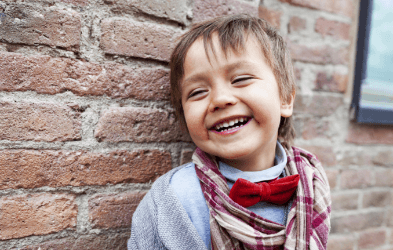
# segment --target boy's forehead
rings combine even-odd
[[[258,40],[254,35],[250,35],[244,36],[244,40],[241,44],[240,42],[237,47],[227,46],[224,48],[225,45],[223,41],[220,41],[217,34],[213,34],[209,39],[205,39],[202,37],[197,38],[191,45],[186,53],[185,58],[183,64],[184,73],[186,73],[186,64],[202,57],[207,59],[208,62],[212,65],[213,63],[226,61],[230,58],[234,56],[240,57],[245,56],[256,53],[260,55],[262,60],[267,60],[263,52]],[[184,80],[184,74],[183,77]]]
[[[216,59],[221,57],[227,57],[233,54],[237,54],[238,55],[245,51],[249,39],[247,35],[243,37],[244,41],[235,43],[228,41],[223,41],[221,38],[220,40],[217,31],[211,35],[205,38],[205,40],[203,36],[198,37],[191,45],[189,49],[186,54],[186,58],[190,51],[190,50],[194,50],[198,53],[204,52],[209,61],[212,59]]]

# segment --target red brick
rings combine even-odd
[[[333,193],[331,196],[332,196],[332,209],[333,211],[342,210],[353,210],[358,208],[359,193],[338,194]]]
[[[34,235],[44,235],[60,231],[68,228],[71,229],[75,228],[78,209],[73,195],[63,194],[28,194],[30,195],[25,195],[6,197],[0,198],[0,239],[3,240],[18,238]]]
[[[368,249],[370,248],[375,249],[375,248],[380,246],[385,245],[386,235],[386,230],[382,229],[373,229],[375,230],[364,231],[366,232],[361,232],[359,235],[358,245],[359,249]]]
[[[385,170],[376,170],[375,173],[375,186],[382,187],[393,187],[393,171],[392,169],[389,169]]]
[[[81,31],[81,17],[79,13],[70,10],[66,10],[53,7],[40,9],[22,5],[8,4],[5,13],[4,11],[5,17],[2,22],[2,27],[0,30],[0,40],[6,41],[8,43],[25,44],[32,45],[41,44],[56,47],[66,48],[66,49],[75,51],[79,50],[80,37]]]
[[[172,50],[176,43],[176,39],[181,35],[181,32],[165,25],[145,23],[126,20],[103,19],[101,26],[102,33],[101,36],[101,45],[105,53],[112,54],[136,57],[154,59],[162,61],[169,61]]]
[[[309,115],[320,116],[324,116],[324,117],[332,115],[339,107],[343,105],[343,98],[335,96],[329,96],[318,94],[314,94],[312,97],[299,95],[295,97],[294,110],[295,113],[305,113]]]
[[[129,228],[131,225],[132,216],[138,205],[146,193],[147,192],[131,192],[133,193],[111,194],[102,194],[94,196],[93,198],[89,199],[89,217],[93,228]]]
[[[41,3],[50,4],[52,5],[58,2],[61,2],[83,7],[87,5],[89,2],[89,0],[27,0],[22,2],[37,3]],[[17,1],[12,0],[3,0],[3,2],[8,3],[13,3]]]
[[[339,172],[338,170],[326,169],[325,170],[326,174],[329,182],[330,188],[333,189],[335,188],[337,183],[337,179]]]
[[[309,119],[305,119],[302,132],[302,137],[307,140],[311,140],[317,138],[327,138],[329,137],[328,132],[329,134],[330,125],[328,121],[326,121],[316,118],[307,118]]]
[[[356,214],[346,215],[335,217],[331,220],[331,233],[345,233],[357,231],[381,226],[384,221],[384,212],[367,212],[363,213]]]
[[[388,220],[387,222],[388,226],[393,227],[393,209],[390,209],[388,212]],[[393,230],[392,233],[393,235]]]
[[[98,123],[95,133],[96,138],[103,141],[114,142],[130,141],[139,142],[156,142],[185,141],[189,141],[191,140],[188,134],[180,130],[178,125],[175,121],[173,115],[167,112],[154,109],[127,107],[120,108],[111,108],[103,113]]]
[[[87,250],[107,249],[116,250],[122,250],[127,248],[127,241],[130,237],[130,233],[128,232],[126,233],[107,234],[97,235],[83,235],[76,238],[72,237],[58,239],[39,244],[24,247],[17,250],[82,250],[80,249]]]
[[[372,156],[370,150],[364,150],[358,151],[351,150],[343,152],[343,157],[339,160],[338,164],[345,166],[353,165],[358,166],[371,166],[372,164],[371,160]]]
[[[380,152],[375,156],[374,156],[372,160],[375,165],[377,165],[387,167],[393,167],[393,155],[391,150],[389,150]]]
[[[115,98],[134,98],[144,100],[168,100],[170,95],[169,88],[169,70],[160,67],[142,68],[135,69],[118,64],[110,63],[102,65],[63,58],[54,58],[47,56],[31,56],[27,57],[14,53],[0,53],[0,91],[26,91],[30,90],[45,94],[54,94],[63,92],[68,90],[79,96],[90,95],[105,95]]]
[[[295,16],[294,16],[290,18],[288,26],[288,32],[291,33],[295,33],[306,29],[306,20],[302,18]]]
[[[253,16],[258,16],[258,7],[244,2],[245,1],[233,0],[195,0],[193,7],[193,22],[199,22],[216,17],[225,15],[246,13]]]
[[[324,18],[318,18],[316,21],[315,27],[315,31],[323,36],[331,36],[338,39],[348,40],[350,39],[349,34],[350,36],[350,25],[346,23],[340,22],[338,21],[328,20]]]
[[[324,72],[319,72],[317,75],[314,89],[317,90],[321,90],[335,92],[340,92],[342,93],[346,91],[346,89],[348,81],[348,75],[345,75],[336,73],[330,74],[329,75]]]
[[[371,207],[380,207],[391,206],[392,204],[392,195],[390,191],[370,191],[372,192],[368,192],[364,193],[363,198],[363,206],[364,208]]]
[[[300,81],[301,79],[302,71],[303,70],[295,66],[294,67],[294,74],[297,81]]]
[[[327,246],[327,250],[352,250],[354,249],[355,241],[354,237],[351,235],[329,235],[329,238]]]
[[[371,179],[372,174],[370,170],[364,169],[360,169],[362,170],[344,170],[341,174],[340,187],[345,189],[360,188],[370,187],[372,184],[372,177]]]
[[[352,17],[354,9],[354,5],[352,0],[280,0],[280,1],[289,3],[293,5],[310,8],[313,9],[317,9],[342,15],[350,17]]]
[[[46,103],[16,103],[0,102],[0,140],[10,140],[14,141],[19,140],[48,141],[47,142],[60,141],[81,140],[81,121],[80,112],[72,109],[69,106]]]
[[[358,144],[386,144],[393,145],[393,128],[389,126],[361,124],[351,123],[348,129],[348,133],[346,138],[346,142]]]
[[[189,162],[192,162],[192,156],[194,152],[194,149],[183,149],[181,152],[181,165],[185,164]]]
[[[342,64],[346,65],[348,62],[348,52],[349,52],[348,48],[340,47],[342,48],[334,48],[327,45],[316,45],[310,46],[303,44],[298,44],[291,42],[287,42],[288,47],[291,53],[292,60],[320,64]]]
[[[188,7],[187,0],[168,0],[164,1],[160,0],[103,0],[106,4],[110,5],[111,11],[117,14],[120,13],[125,13],[130,14],[134,13],[136,8],[140,12],[175,21],[183,24],[187,24],[187,12],[191,11]]]
[[[171,169],[171,157],[169,152],[153,150],[115,151],[108,153],[96,153],[81,151],[76,152],[68,151],[36,150],[2,150],[0,153],[0,189],[15,189],[22,188],[29,189],[44,186],[56,187],[63,186],[70,186],[101,185],[123,183],[141,183],[153,181]]]
[[[282,12],[269,9],[263,6],[259,6],[258,13],[259,17],[264,19],[277,29],[279,29],[280,28]]]
[[[86,6],[89,2],[89,0],[54,0],[54,2],[58,1],[66,3],[68,3],[79,6]],[[32,0],[35,1],[41,1],[39,0]]]
[[[333,153],[333,148],[329,146],[315,146],[305,145],[301,145],[301,147],[308,151],[317,156],[318,160],[322,163],[323,166],[332,166],[336,165],[336,156],[334,152]]]

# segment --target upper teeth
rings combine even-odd
[[[216,125],[215,128],[217,130],[221,128],[226,128],[230,126],[232,126],[237,123],[240,122],[242,122],[246,119],[244,118],[238,118],[228,121],[223,122]]]

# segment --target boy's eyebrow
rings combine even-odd
[[[182,80],[182,85],[189,83],[195,82],[200,80],[204,80],[206,77],[202,74],[204,73],[199,73],[194,75],[193,75],[187,78],[183,81]]]
[[[248,61],[244,60],[242,61],[236,62],[226,66],[225,68],[227,72],[234,70],[234,69],[239,67],[241,66],[254,67],[256,66],[252,63]]]
[[[255,66],[253,63],[246,60],[242,60],[242,61],[235,62],[225,66],[224,68],[226,72],[230,72],[239,67],[243,67],[254,68]],[[182,82],[183,85],[186,84],[206,79],[206,76],[204,76],[204,73],[198,73],[196,74],[191,76],[187,78],[183,81]]]

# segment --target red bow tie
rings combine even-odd
[[[229,196],[235,202],[244,207],[248,207],[254,205],[259,202],[265,201],[277,204],[282,205],[289,201],[289,200],[295,191],[297,187],[300,177],[297,173],[296,175],[293,175],[267,182],[254,183],[244,179],[240,178],[234,184],[230,191]]]

